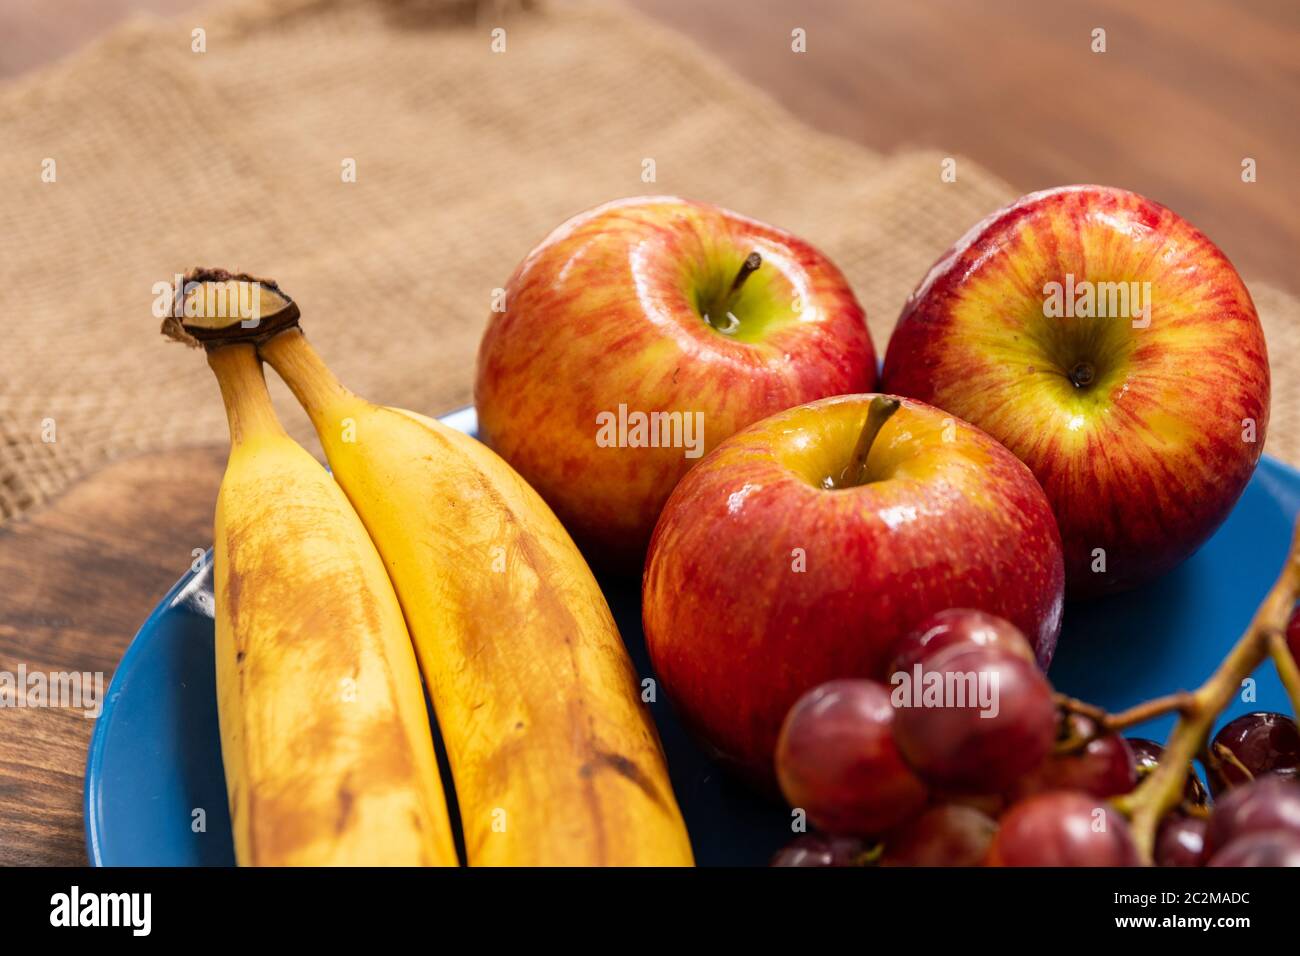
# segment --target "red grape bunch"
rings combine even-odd
[[[1162,758],[1161,745],[1102,730],[1102,717],[1060,706],[1024,635],[1008,621],[976,610],[953,609],[934,615],[898,643],[889,669],[877,679],[840,679],[813,688],[794,705],[783,724],[774,759],[779,784],[790,805],[803,810],[816,831],[799,837],[772,859],[776,866],[1132,866],[1142,862],[1125,816],[1111,800],[1131,792]],[[1210,743],[1207,775],[1218,801],[1211,812],[1209,794],[1194,771],[1189,773],[1180,805],[1165,817],[1156,835],[1155,863],[1170,866],[1300,865],[1300,731],[1286,715],[1256,712],[1228,722]]]

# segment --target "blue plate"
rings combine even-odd
[[[94,865],[231,865],[234,861],[220,749],[215,692],[210,561],[183,576],[146,620],[118,666],[91,741],[85,787],[85,818],[89,858]],[[1281,567],[1300,503],[1300,473],[1266,456],[1228,521],[1194,557],[1163,579],[1136,592],[1067,609],[1065,629],[1050,673],[1057,689],[1114,710],[1175,690],[1199,685],[1246,626]],[[686,735],[662,695],[653,710],[666,750],[674,784],[700,864],[762,864],[791,837],[789,810],[755,797],[719,771]],[[635,582],[605,582],[606,593],[638,671],[649,675]],[[1290,710],[1284,692],[1270,666],[1258,672],[1252,700],[1238,699],[1227,716],[1254,710]],[[477,419],[471,407],[443,417],[445,423],[473,435]],[[1163,740],[1173,723],[1170,717],[1136,728],[1133,734]]]

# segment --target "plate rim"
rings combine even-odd
[[[119,674],[125,674],[145,643],[140,640],[142,634],[157,627],[160,619],[175,606],[176,600],[202,572],[191,567],[179,578],[159,601],[135,633],[114,670],[107,692],[103,710],[96,720],[88,750],[83,795],[83,814],[88,861],[94,867],[107,866],[103,861],[99,816],[95,804],[102,795],[103,773],[103,756],[108,733],[109,717],[114,711],[121,689],[115,690]],[[205,551],[203,559],[205,567],[210,561],[211,548]]]

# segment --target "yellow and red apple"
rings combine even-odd
[[[654,523],[673,486],[707,452],[733,433],[771,413],[818,398],[873,389],[878,371],[863,312],[841,272],[820,252],[791,234],[712,205],[665,197],[643,197],[605,204],[563,223],[524,259],[506,285],[503,310],[492,313],[480,348],[475,393],[481,436],[543,496],[589,555],[600,564],[639,571]]]
[[[924,403],[853,394],[817,401],[767,417],[726,440],[680,481],[663,510],[650,546],[643,583],[643,624],[651,660],[664,688],[688,726],[725,762],[759,783],[772,784],[774,746],[787,711],[805,691],[834,678],[883,678],[899,640],[929,616],[951,607],[972,607],[1006,618],[1024,633],[1044,669],[1052,656],[1061,623],[1064,577],[1060,539],[1048,501],[1027,467],[984,432]]]
[[[1269,412],[1270,376],[1262,330],[1248,291],[1228,259],[1206,236],[1167,208],[1132,192],[1097,186],[1071,186],[1028,195],[977,225],[936,264],[906,304],[889,344],[883,370],[883,388],[945,409],[987,431],[1029,466],[1050,499],[1065,547],[1068,597],[1082,597],[1121,590],[1169,570],[1191,554],[1221,524],[1244,489],[1262,452]]]

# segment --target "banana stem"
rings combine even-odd
[[[357,401],[356,396],[339,381],[306,339],[301,330],[295,327],[276,334],[258,346],[260,355],[268,362],[288,385],[319,431],[330,422],[334,410],[342,403]]]
[[[1186,705],[1156,768],[1133,792],[1115,801],[1119,809],[1129,815],[1134,839],[1143,862],[1151,864],[1156,830],[1163,816],[1179,803],[1192,759],[1203,750],[1214,721],[1240,689],[1241,683],[1269,655],[1271,636],[1285,628],[1300,593],[1300,525],[1297,525],[1286,561],[1275,584],[1259,607],[1246,631],[1209,679],[1187,698]]]
[[[208,362],[218,380],[227,417],[233,447],[255,435],[269,435],[282,436],[286,434],[275,413],[255,347],[249,342],[211,348],[207,353]]]

